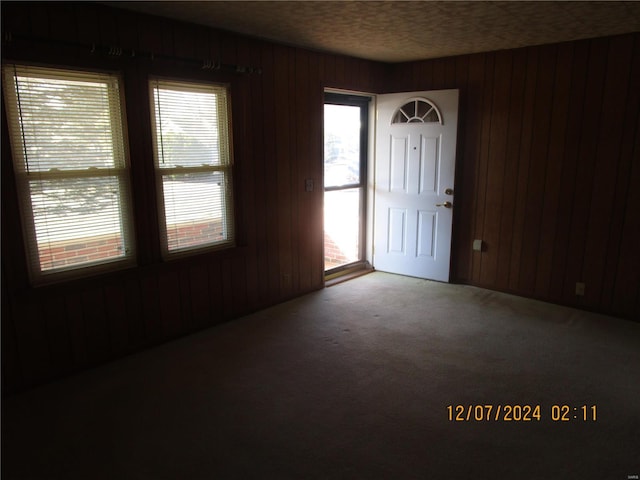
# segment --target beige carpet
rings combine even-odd
[[[640,474],[640,324],[466,286],[450,285],[376,272],[51,384],[3,400],[3,479],[546,479],[621,479]],[[540,419],[505,421],[504,405],[540,405]],[[448,406],[464,405],[463,422],[449,421]],[[570,405],[565,421],[554,421],[552,416],[566,413],[553,405]],[[466,421],[468,406],[482,405]],[[582,404],[587,406],[588,421],[583,420]],[[474,421],[488,415],[491,404],[491,420]]]

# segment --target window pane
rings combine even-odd
[[[416,101],[416,105],[417,109],[416,116],[420,118],[424,118],[429,111],[433,109],[433,107],[429,104],[425,102],[421,101]]]
[[[190,89],[181,89],[177,86],[155,87],[154,94],[156,122],[156,133],[158,140],[158,160],[160,168],[211,166],[228,164],[225,141],[220,134],[224,133],[219,116],[220,109],[226,109],[224,95],[220,95],[214,87],[208,91],[194,91]]]
[[[324,109],[324,130],[325,134],[324,149],[324,182],[325,188],[344,185],[356,184],[360,183],[360,107],[352,106],[325,104]]]
[[[169,251],[197,246],[205,244],[222,243],[229,241],[231,237],[229,229],[227,202],[225,196],[225,174],[220,172],[173,175],[163,176],[163,187],[168,247]]]
[[[324,193],[325,257],[325,270],[348,264],[359,260],[360,212],[360,201],[361,193],[359,188],[330,191]]]
[[[103,178],[84,178],[31,181],[30,185],[33,219],[35,225],[37,248],[41,267],[42,272],[61,267],[76,266],[119,259],[126,255],[125,239],[125,228],[121,221],[122,212],[120,184],[117,178],[107,177]]]
[[[118,100],[110,98],[109,89],[114,87],[110,78],[102,82],[77,81],[58,79],[30,77],[19,75],[15,79],[20,103],[20,127],[24,142],[26,164],[22,167],[30,172],[47,171],[51,169],[66,170],[97,168],[111,168],[122,165],[124,160],[122,154],[116,155],[114,148],[114,138],[120,137],[118,126],[112,124],[111,102]]]

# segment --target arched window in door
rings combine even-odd
[[[421,98],[414,98],[409,101],[397,109],[392,118],[392,124],[405,123],[438,123],[443,124],[441,115],[436,105],[425,99]]]

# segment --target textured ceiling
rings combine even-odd
[[[501,2],[464,1],[247,1],[144,1],[140,2],[104,2],[114,6],[210,26],[276,42],[385,62],[400,62],[536,45],[640,31],[640,2],[580,2],[539,2],[523,1]]]

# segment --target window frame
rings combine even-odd
[[[51,284],[129,268],[137,264],[135,225],[128,132],[124,75],[118,71],[7,60],[2,62],[3,96],[11,156],[12,171],[15,184],[20,221],[29,281],[34,286]],[[89,166],[82,169],[54,169],[32,173],[28,171],[25,149],[25,138],[21,124],[21,106],[19,102],[20,94],[16,86],[16,68],[34,69],[34,77],[47,78],[47,70],[53,79],[76,81],[82,77],[86,77],[87,82],[104,80],[106,84],[115,80],[116,88],[108,87],[108,94],[118,96],[108,101],[112,140],[111,145],[114,150],[114,166],[93,169]],[[92,262],[67,265],[43,270],[36,229],[31,181],[77,179],[81,178],[114,178],[119,186],[118,214],[125,254],[119,257]],[[119,132],[113,129],[115,118]],[[111,109],[117,104],[117,111]]]
[[[206,78],[190,77],[186,78],[161,75],[148,75],[148,88],[150,111],[150,132],[153,155],[153,166],[155,181],[159,241],[161,249],[161,256],[163,260],[167,261],[214,251],[228,250],[237,246],[238,238],[238,226],[236,220],[236,206],[234,173],[235,167],[234,156],[231,85],[229,82],[216,81]],[[162,168],[160,164],[159,144],[157,136],[158,128],[156,118],[156,107],[155,90],[162,84],[181,86],[203,92],[210,88],[224,89],[226,109],[226,127],[227,163],[219,165],[186,167],[186,166]],[[225,181],[223,196],[225,204],[223,211],[223,224],[229,233],[228,239],[185,247],[169,250],[169,228],[167,224],[167,212],[165,203],[163,178],[166,176],[193,173],[219,172],[223,173]]]
[[[367,194],[369,146],[369,131],[371,127],[369,123],[369,115],[372,96],[366,94],[362,95],[329,91],[325,91],[323,98],[323,109],[327,104],[354,107],[359,109],[360,124],[361,124],[359,143],[359,181],[357,182],[334,186],[325,186],[323,180],[323,193],[355,189],[359,189],[359,200],[360,204],[359,213],[358,260],[324,270],[325,280],[331,279],[344,273],[351,271],[355,267],[366,266],[367,216]],[[325,160],[323,152],[323,169]]]

